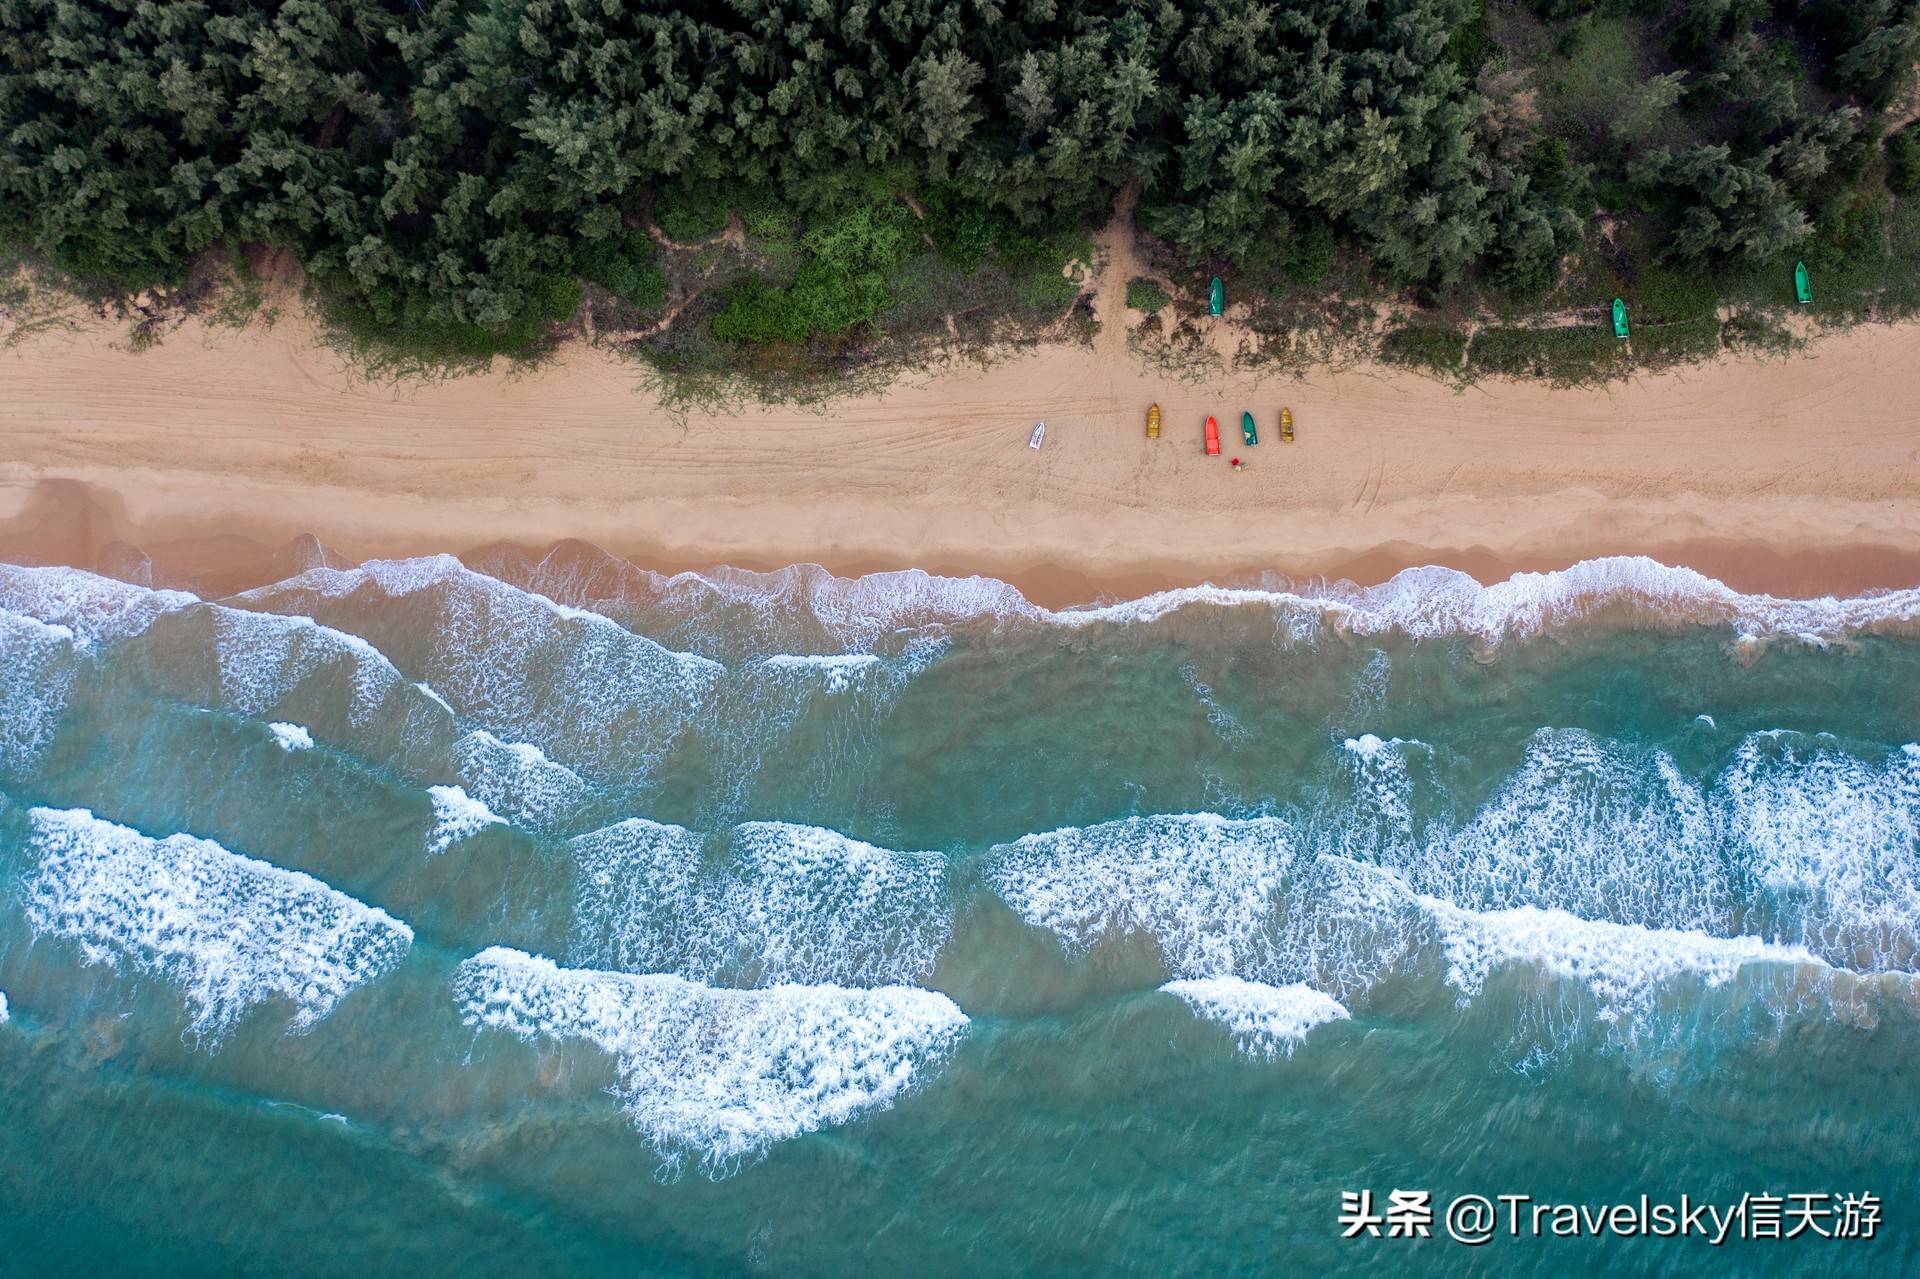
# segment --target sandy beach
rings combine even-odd
[[[92,566],[131,543],[168,574],[214,590],[244,582],[296,534],[312,534],[347,558],[583,538],[650,567],[774,567],[812,560],[844,573],[904,567],[1004,577],[1054,605],[1178,584],[1326,575],[1374,582],[1409,564],[1443,563],[1488,579],[1601,554],[1642,553],[1716,574],[1740,589],[1814,595],[1920,582],[1920,326],[1871,327],[1829,337],[1790,361],[1717,363],[1592,391],[1492,382],[1463,392],[1418,376],[1373,369],[1316,372],[1302,380],[1219,376],[1198,384],[1165,377],[1129,355],[1111,323],[1096,348],[1048,347],[991,365],[905,379],[885,392],[812,410],[765,408],[677,420],[659,408],[629,366],[577,345],[537,372],[393,385],[358,378],[299,318],[241,332],[187,327],[139,354],[109,329],[37,335],[0,353],[0,556]],[[1202,420],[1219,417],[1228,456],[1203,456]],[[1264,437],[1254,449],[1236,445],[1241,409],[1254,410]],[[1144,438],[1143,411],[1157,400],[1166,419],[1159,441]],[[1282,405],[1298,416],[1297,443],[1277,439]],[[1035,420],[1049,423],[1044,449],[1026,447]]]

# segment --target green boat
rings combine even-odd
[[[1250,446],[1259,444],[1254,415],[1250,412],[1243,412],[1242,425],[1244,444]]]
[[[1210,313],[1214,316],[1221,316],[1224,312],[1225,299],[1223,283],[1219,277],[1212,277],[1210,293]]]
[[[1810,278],[1804,260],[1796,263],[1794,271],[1794,280],[1797,299],[1800,304],[1809,304],[1812,300]]]
[[[1628,338],[1630,334],[1627,305],[1622,298],[1615,297],[1612,306],[1613,328],[1616,337],[1622,339]]]

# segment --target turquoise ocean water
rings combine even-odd
[[[58,568],[0,568],[0,1274],[435,1276],[1115,1274],[1905,1274],[1920,1264],[1920,591],[1811,603],[1739,595],[1686,570],[1616,559],[1487,587],[1436,569],[1363,591],[1191,591],[1056,613],[991,580],[788,572],[659,576],[573,545],[537,562],[508,552],[325,568],[218,601]],[[1399,1189],[1592,1205],[1804,1194],[1877,1197],[1872,1239],[1530,1238],[1341,1238],[1342,1193]]]

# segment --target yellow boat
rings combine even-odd
[[[1293,417],[1290,408],[1283,408],[1281,416],[1280,435],[1283,442],[1294,442],[1294,430]]]
[[[1147,438],[1152,439],[1159,438],[1161,426],[1161,415],[1160,408],[1156,402],[1150,406],[1147,414],[1146,429]]]

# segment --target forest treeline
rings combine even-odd
[[[321,291],[364,323],[484,350],[525,348],[578,310],[584,281],[649,308],[665,296],[655,236],[707,235],[735,210],[794,250],[766,273],[735,280],[707,327],[723,342],[773,344],[856,330],[899,301],[898,273],[930,237],[947,266],[969,272],[984,262],[1057,272],[1059,236],[1104,222],[1123,183],[1140,181],[1139,225],[1193,264],[1313,283],[1343,254],[1383,284],[1429,297],[1480,287],[1522,297],[1551,289],[1604,212],[1643,219],[1649,253],[1689,271],[1773,256],[1860,222],[1863,206],[1920,183],[1920,141],[1910,131],[1882,147],[1886,110],[1906,88],[1920,38],[1920,0],[1515,0],[1247,0],[750,0],[670,4],[614,0],[0,0],[0,235],[82,281],[128,290],[178,283],[209,249],[256,244],[292,251]],[[1575,101],[1581,46],[1598,24],[1633,45],[1632,76],[1609,103]],[[1528,76],[1531,61],[1563,67],[1552,84]]]

